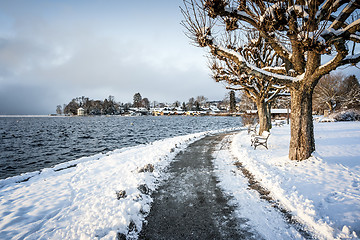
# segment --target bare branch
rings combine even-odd
[[[360,8],[360,4],[356,1],[350,1],[346,6],[341,12],[336,19],[330,26],[330,28],[337,30],[338,29],[344,25],[344,23],[349,16],[357,9]]]

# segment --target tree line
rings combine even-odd
[[[131,108],[143,108],[147,110],[151,108],[163,108],[168,107],[173,109],[180,108],[184,111],[200,111],[204,108],[208,108],[211,104],[215,104],[219,109],[226,110],[230,110],[230,112],[236,112],[236,100],[234,91],[230,91],[224,98],[223,100],[210,102],[206,97],[201,95],[196,97],[192,97],[186,102],[175,101],[175,102],[171,104],[155,101],[150,102],[148,98],[143,98],[140,93],[135,93],[133,96],[133,101],[126,103],[116,102],[115,97],[111,95],[103,100],[94,100],[84,96],[74,98],[67,104],[57,105],[56,112],[59,115],[63,114],[68,115],[77,115],[78,108],[83,108],[86,115],[118,115],[128,113]]]
[[[56,114],[77,115],[78,108],[83,108],[86,115],[116,115],[121,113],[121,107],[126,107],[126,105],[122,105],[116,102],[113,96],[111,95],[103,100],[94,100],[84,96],[80,97],[73,98],[68,104],[61,105],[57,105],[56,110]]]

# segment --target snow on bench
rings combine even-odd
[[[267,145],[267,141],[270,135],[270,132],[266,131],[265,131],[261,134],[263,135],[252,135],[251,140],[251,146],[253,146],[255,151],[256,147],[261,145],[265,147],[267,149],[268,149]]]

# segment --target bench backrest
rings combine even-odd
[[[266,131],[264,131],[261,136],[266,138],[266,139],[270,136],[270,132]]]

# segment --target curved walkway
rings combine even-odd
[[[192,144],[183,152],[177,155],[175,159],[170,166],[169,170],[170,176],[158,189],[152,196],[154,200],[150,213],[147,217],[146,221],[140,234],[138,239],[249,239],[260,239],[260,236],[248,229],[245,219],[236,218],[233,213],[234,209],[228,203],[229,197],[224,195],[221,190],[217,185],[218,181],[213,170],[214,170],[212,154],[216,145],[228,134],[219,134],[206,137]]]

